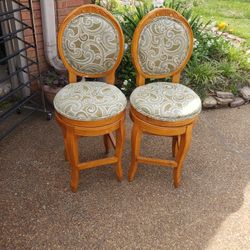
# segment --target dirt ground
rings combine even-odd
[[[127,118],[127,130],[126,147],[123,157],[124,180],[120,183],[116,181],[114,167],[110,166],[82,171],[77,193],[72,193],[69,187],[70,175],[69,163],[64,160],[62,133],[54,120],[47,122],[39,113],[26,121],[0,143],[0,166],[1,218],[0,249],[195,249],[249,249],[250,241],[250,104],[237,109],[226,109],[203,111],[193,133],[193,141],[184,165],[181,186],[176,190],[172,183],[172,169],[140,164],[135,180],[130,183],[126,180],[130,159],[130,142],[131,120]],[[142,155],[165,157],[170,156],[171,144],[169,138],[150,136],[143,136]],[[104,157],[104,148],[101,136],[96,138],[81,138],[80,143],[80,157],[82,161]]]

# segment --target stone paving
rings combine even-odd
[[[216,91],[212,94],[204,99],[203,102],[203,107],[206,108],[217,108],[224,107],[228,106],[232,108],[238,107],[245,104],[248,104],[250,100],[250,87],[246,86],[240,89],[239,88],[239,92],[240,96],[234,96],[234,94],[230,92]]]
[[[134,181],[130,183],[126,180],[130,157],[130,143],[131,121],[127,118],[127,128],[126,147],[123,158],[124,179],[120,184],[116,180],[113,166],[109,166],[82,171],[78,193],[72,193],[69,188],[70,168],[63,156],[63,139],[59,128],[54,120],[48,122],[40,115],[35,115],[20,126],[0,143],[0,188],[1,192],[0,203],[1,214],[0,221],[0,249],[193,249],[249,249],[250,243],[250,181],[250,105],[245,105],[238,108],[203,111],[194,132],[191,148],[185,163],[181,186],[176,190],[172,184],[172,170],[148,165],[140,165]],[[142,151],[144,155],[166,158],[170,154],[171,144],[170,139],[144,135]],[[80,157],[83,161],[104,157],[102,138],[84,138],[80,140]]]

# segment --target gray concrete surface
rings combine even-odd
[[[185,163],[180,189],[174,189],[172,182],[172,170],[148,165],[141,165],[134,181],[129,184],[126,178],[130,159],[130,139],[131,121],[127,118],[127,128],[126,149],[123,156],[124,180],[120,184],[116,181],[113,166],[82,171],[78,193],[72,193],[69,188],[70,171],[68,162],[64,162],[62,134],[55,121],[46,122],[40,115],[33,116],[0,143],[0,165],[1,218],[0,249],[228,249],[250,249],[250,104],[237,109],[223,109],[203,112],[193,134],[193,141]],[[171,143],[168,138],[144,136],[142,150],[143,154],[164,157],[170,156]],[[101,158],[104,154],[102,138],[98,138],[84,138],[80,140],[81,161]]]

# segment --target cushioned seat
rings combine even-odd
[[[116,87],[112,85],[101,82],[80,82],[69,84],[62,89],[58,92],[54,99],[54,106],[57,112],[66,117],[75,120],[88,121],[92,121],[104,119],[109,118],[118,114],[124,110],[127,102],[126,98],[122,92]]]
[[[146,85],[140,86],[135,89],[131,95],[130,100],[131,104],[137,111],[146,116],[157,120],[168,121],[178,121],[187,119],[195,116],[200,113],[201,109],[201,101],[198,95],[193,91],[189,88],[183,85],[165,82],[155,82]]]

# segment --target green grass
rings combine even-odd
[[[234,34],[247,40],[246,41],[247,47],[250,47],[250,0],[195,0],[193,10],[195,14],[202,16],[205,21],[210,20],[214,21],[219,22],[223,21],[229,24],[229,29],[232,29]]]

